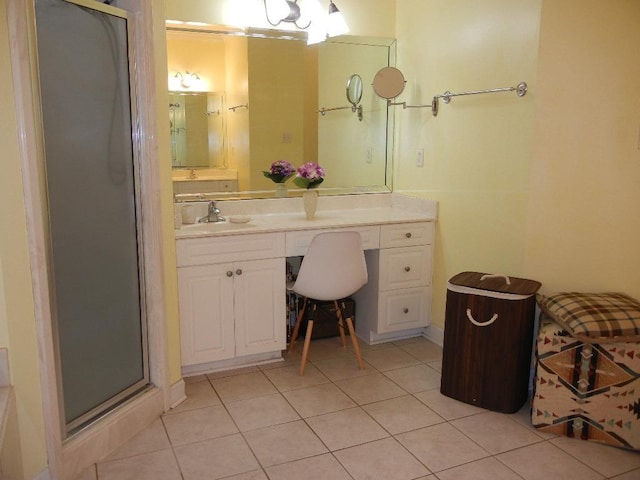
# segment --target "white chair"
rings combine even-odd
[[[310,302],[312,310],[307,326],[299,375],[303,375],[308,355],[317,301],[334,301],[342,344],[346,347],[346,337],[344,331],[344,323],[346,322],[352,342],[359,368],[364,368],[363,362],[351,317],[344,318],[345,307],[343,299],[353,294],[369,281],[360,234],[356,232],[328,232],[315,235],[304,257],[295,283],[288,288],[304,298],[290,341],[289,352],[293,349],[304,313]]]

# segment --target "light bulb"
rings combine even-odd
[[[344,17],[335,4],[331,0],[329,7],[329,13],[327,23],[327,33],[329,37],[335,37],[333,36],[343,35],[349,32],[349,28]]]

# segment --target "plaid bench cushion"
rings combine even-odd
[[[542,311],[557,323],[573,337],[583,342],[588,343],[640,342],[640,302],[622,293],[589,293],[563,292],[547,296],[538,295],[537,300]]]

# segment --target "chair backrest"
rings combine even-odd
[[[292,288],[293,291],[303,296],[318,300],[337,300],[351,295],[368,282],[367,269],[360,234],[356,232],[327,232],[316,235],[313,239],[302,262],[297,279]]]

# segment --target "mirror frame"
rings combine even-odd
[[[406,84],[405,78],[401,71],[395,67],[388,66],[379,70],[375,76],[372,84],[374,92],[380,97],[389,100],[397,97],[403,92]]]
[[[251,27],[243,28],[212,24],[179,26],[174,23],[167,23],[165,27],[166,32],[170,31],[214,34],[302,41],[306,40],[306,32],[287,31],[283,30],[255,28]],[[387,114],[384,176],[386,182],[382,185],[334,187],[317,188],[323,196],[328,195],[362,194],[375,193],[389,193],[393,192],[394,136],[395,114],[386,105]],[[174,196],[177,201],[186,201],[194,199],[234,200],[239,199],[259,199],[272,198],[276,195],[274,190],[253,190],[251,191],[221,192],[205,192],[194,194],[178,194]],[[388,37],[358,36],[344,35],[327,39],[326,43],[338,43],[357,44],[384,47],[388,48],[388,65],[395,65],[397,56],[396,48],[397,39]],[[305,190],[300,188],[289,188],[288,197],[301,197]],[[174,175],[174,180],[182,177]]]
[[[356,108],[360,102],[362,98],[363,92],[363,83],[361,77],[357,74],[353,74],[348,78],[346,85],[346,95],[347,99],[354,109]]]

